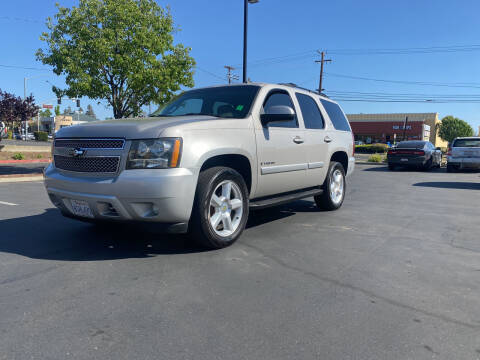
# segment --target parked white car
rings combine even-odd
[[[454,172],[462,169],[469,168],[480,168],[480,137],[462,137],[454,139],[452,143],[448,150],[447,157],[447,172]]]

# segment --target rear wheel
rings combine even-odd
[[[327,210],[336,210],[341,207],[343,203],[345,195],[346,187],[345,176],[345,172],[343,167],[340,163],[336,162],[331,162],[330,164],[328,173],[323,185],[323,194],[313,197],[318,207]]]
[[[388,169],[390,170],[394,170],[395,169],[395,165],[392,163],[388,163]]]
[[[432,157],[422,166],[422,169],[425,171],[429,171],[432,167],[433,162]]]
[[[457,171],[457,167],[453,165],[447,164],[447,171],[448,173],[452,173]]]
[[[242,176],[236,171],[230,168],[224,167],[214,167],[200,172],[190,224],[189,232],[191,237],[202,246],[211,249],[218,249],[231,245],[239,238],[245,227],[248,217],[248,189]]]

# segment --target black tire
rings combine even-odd
[[[430,157],[430,159],[422,166],[422,170],[427,171],[431,170],[433,163],[432,157]]]
[[[213,167],[200,172],[189,227],[189,234],[192,239],[203,247],[210,249],[220,249],[231,245],[239,238],[245,228],[248,218],[249,209],[248,190],[245,182],[242,176],[236,170],[226,167]],[[210,214],[210,200],[214,191],[220,184],[227,180],[235,183],[242,195],[242,217],[235,231],[230,236],[221,236],[217,234],[210,224],[209,218]]]
[[[318,207],[322,209],[330,211],[339,209],[342,205],[345,197],[346,188],[345,175],[345,171],[341,163],[332,161],[330,164],[327,176],[322,186],[323,190],[322,194],[314,197],[315,202]],[[343,193],[340,201],[336,202],[332,199],[331,192],[331,181],[332,177],[336,170],[340,171],[343,181]]]
[[[457,168],[453,165],[451,165],[447,164],[447,173],[453,173],[457,171]]]
[[[395,171],[395,165],[391,163],[388,163],[388,169],[393,171],[394,169]]]

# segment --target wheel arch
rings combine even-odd
[[[223,166],[231,168],[237,171],[244,179],[248,190],[250,195],[256,184],[256,177],[254,176],[254,172],[252,168],[252,164],[250,160],[246,155],[237,153],[229,153],[225,153],[212,155],[209,157],[205,157],[199,170],[202,171],[212,167],[219,166]]]
[[[346,152],[342,150],[338,150],[340,151],[336,151],[331,155],[330,162],[335,161],[341,163],[345,171],[345,176],[348,172],[348,166],[349,160],[348,156]]]

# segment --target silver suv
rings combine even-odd
[[[244,230],[250,210],[258,209],[312,196],[319,207],[329,210],[338,209],[344,201],[346,185],[345,178],[354,171],[354,149],[352,133],[348,122],[339,105],[326,97],[288,84],[284,85],[255,83],[203,88],[184,92],[147,118],[108,120],[63,128],[56,134],[53,150],[53,162],[45,171],[45,186],[52,203],[60,209],[63,215],[77,219],[98,222],[107,220],[151,222],[157,227],[169,232],[189,232],[196,241],[209,248],[221,248],[232,244]]]

